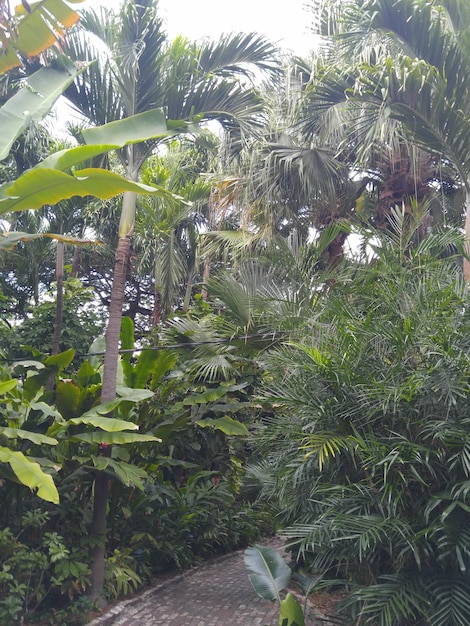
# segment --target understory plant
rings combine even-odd
[[[420,239],[414,217],[397,211],[387,231],[368,233],[368,257],[343,269],[312,306],[310,319],[302,334],[272,352],[266,362],[270,375],[265,391],[276,412],[264,421],[264,430],[258,439],[258,453],[263,459],[249,471],[261,486],[261,497],[275,506],[293,554],[303,566],[322,578],[318,586],[346,592],[338,609],[348,624],[359,626],[464,626],[470,622],[470,489],[470,411],[468,401],[470,373],[470,334],[469,295],[456,252],[460,246],[460,234],[449,229]]]

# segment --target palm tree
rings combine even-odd
[[[207,42],[198,45],[180,37],[168,45],[156,4],[150,0],[127,0],[117,14],[102,7],[101,12],[88,11],[82,15],[81,28],[69,43],[68,52],[74,58],[81,60],[96,60],[77,79],[67,93],[67,97],[93,125],[101,125],[163,106],[169,120],[186,120],[191,121],[218,120],[233,137],[239,139],[261,123],[262,102],[246,80],[254,68],[263,71],[275,70],[274,48],[262,38],[253,34],[225,36],[216,43]],[[105,402],[115,398],[119,342],[125,281],[130,270],[129,259],[136,214],[136,194],[124,193],[115,258],[113,283],[106,336],[106,347],[101,401]],[[118,154],[121,164],[128,178],[137,181],[141,166],[158,145],[155,141],[130,146]],[[93,533],[95,537],[103,537],[106,527],[107,477],[100,473],[95,481],[94,498]],[[92,571],[92,597],[99,598],[104,574],[104,543],[95,550]]]
[[[412,162],[418,152],[412,153],[416,145],[428,154],[434,170],[432,185],[443,193],[448,190],[453,194],[459,185],[466,190],[466,205],[470,207],[470,91],[466,77],[470,69],[470,50],[468,34],[470,12],[459,0],[440,1],[382,0],[375,2],[352,0],[347,3],[329,3],[323,5],[321,33],[329,37],[322,54],[326,60],[308,87],[310,94],[303,120],[304,131],[308,133],[331,132],[333,121],[338,155],[350,160],[364,171],[369,167],[371,154],[379,144],[399,157],[406,149]],[[465,230],[470,239],[470,212],[467,210]],[[470,266],[464,258],[464,273],[470,279]],[[416,185],[417,178],[413,177],[411,188]]]

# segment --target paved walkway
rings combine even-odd
[[[243,550],[225,557],[222,557],[175,578],[147,591],[139,596],[115,606],[106,613],[87,626],[264,626],[278,626],[278,603],[270,603],[258,597],[251,586],[244,563]],[[275,540],[268,545],[281,546],[280,540]]]

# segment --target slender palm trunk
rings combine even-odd
[[[57,286],[56,307],[56,314],[55,319],[51,353],[54,354],[58,354],[60,345],[60,340],[63,321],[63,289],[64,267],[64,243],[60,241],[57,242],[56,265],[56,282]]]
[[[115,255],[114,273],[108,324],[105,337],[106,343],[101,399],[102,404],[112,400],[116,397],[116,381],[119,352],[119,344],[126,279],[129,271],[129,261],[131,245],[131,239],[134,227],[136,204],[136,194],[132,192],[124,193],[119,233],[119,240]],[[98,472],[94,482],[93,505],[93,518],[91,532],[94,547],[92,557],[90,598],[103,607],[106,603],[102,595],[104,582],[106,532],[107,524],[107,513],[109,486],[109,478],[104,472]],[[110,454],[110,447],[100,451],[104,454]]]
[[[211,259],[210,255],[207,255],[204,260],[204,264],[202,280],[203,285],[201,292],[201,296],[204,301],[206,301],[208,296],[207,285],[210,278],[211,268]]]
[[[154,303],[152,315],[152,330],[160,327],[162,316],[162,293],[161,289],[157,288],[154,295]]]

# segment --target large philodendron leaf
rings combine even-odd
[[[64,90],[71,84],[79,72],[73,63],[64,58],[60,66],[41,68],[26,80],[26,84],[0,108],[0,160],[5,159],[8,155],[11,147],[17,137],[24,132],[32,121],[40,121],[45,117]]]
[[[2,196],[0,200],[0,214],[16,211],[38,209],[46,204],[53,205],[62,200],[77,196],[81,197],[92,196],[105,200],[126,191],[163,196],[172,196],[167,190],[130,181],[120,175],[107,170],[96,168],[89,168],[69,174],[52,169],[39,168],[27,171],[13,183],[4,185],[0,192]]]
[[[280,591],[286,587],[289,582],[291,575],[291,569],[274,549],[264,546],[256,545],[245,550],[244,557],[246,567],[250,573],[249,578],[252,585],[257,594],[264,599],[272,601],[277,600],[281,603]]]
[[[0,47],[0,75],[11,69],[22,65],[21,56],[28,58],[35,57],[54,45],[64,34],[64,30],[78,22],[80,16],[68,4],[79,3],[84,0],[41,0],[37,2],[19,3],[16,7],[14,21],[9,24],[1,24],[4,31]]]
[[[4,447],[0,447],[0,463],[8,463],[19,481],[26,486],[33,490],[37,488],[37,495],[44,500],[57,504],[59,503],[59,495],[57,489],[51,476],[43,471],[38,463],[30,460],[21,452],[12,450]]]

